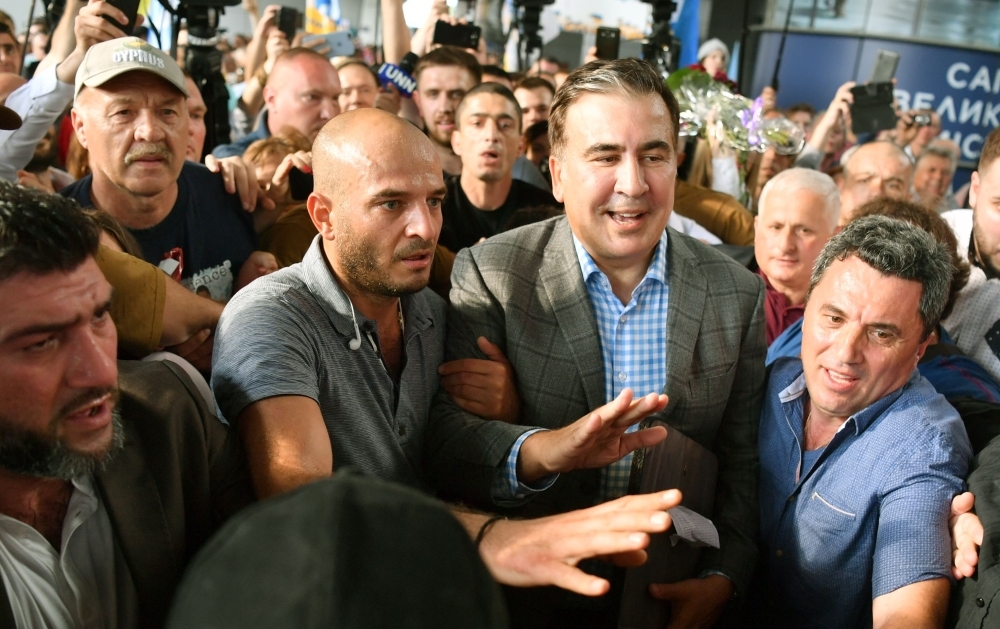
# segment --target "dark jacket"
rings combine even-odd
[[[189,378],[176,366],[167,362],[123,362],[119,362],[120,407],[125,436],[124,446],[103,471],[95,472],[95,483],[113,528],[116,556],[116,579],[122,592],[130,579],[134,590],[139,627],[162,627],[181,576],[191,558],[227,518],[254,500],[242,449],[237,441],[209,409]],[[0,629],[16,628],[5,588],[0,581]]]

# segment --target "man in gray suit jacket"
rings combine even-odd
[[[511,422],[483,420],[460,407],[442,390],[435,401],[424,459],[434,486],[468,502],[496,508],[490,481],[509,485],[507,506],[517,515],[544,515],[588,506],[625,493],[630,479],[630,450],[663,438],[616,422],[635,441],[616,441],[618,463],[609,464],[576,455],[588,432],[600,421],[590,412],[613,400],[625,405],[634,397],[663,391],[670,401],[656,416],[718,455],[719,470],[713,515],[722,548],[703,553],[698,577],[677,584],[652,586],[652,595],[670,601],[676,626],[711,624],[734,594],[745,593],[756,556],[757,508],[757,426],[764,384],[764,288],[760,279],[712,249],[665,227],[673,204],[678,118],[677,103],[650,66],[635,60],[590,63],[571,74],[555,98],[550,119],[552,191],[566,206],[566,216],[509,232],[460,253],[454,262],[446,359],[487,358],[482,336],[504,351],[518,389],[507,394]],[[548,620],[538,620],[538,605],[532,602],[533,626],[606,626],[614,623],[613,609],[598,621],[591,611],[569,620],[574,603],[562,604]],[[495,393],[503,388],[485,376],[477,380],[466,377],[461,384]],[[511,605],[515,625],[522,610]],[[506,466],[507,478],[494,478]],[[444,377],[445,390],[456,386]]]

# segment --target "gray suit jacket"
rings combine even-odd
[[[430,482],[445,496],[496,509],[489,492],[498,470],[516,439],[530,427],[560,428],[606,403],[601,346],[593,313],[566,219],[561,217],[499,235],[458,254],[453,271],[446,358],[483,357],[475,342],[482,335],[502,348],[515,369],[522,405],[520,425],[483,420],[458,408],[442,389],[437,395],[428,427],[425,458]],[[716,454],[720,464],[713,518],[720,533],[721,550],[703,553],[702,569],[718,570],[733,579],[738,591],[745,592],[755,560],[758,523],[757,485],[758,481],[757,430],[765,378],[764,287],[760,279],[732,260],[693,239],[668,229],[667,385],[668,407],[659,417]],[[592,506],[597,498],[599,470],[583,470],[561,475],[554,486],[513,511],[519,516],[537,516]]]

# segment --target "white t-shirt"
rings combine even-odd
[[[74,490],[70,499],[63,527],[61,552],[57,552],[36,529],[16,519],[0,514],[0,570],[17,628],[81,628],[113,629],[117,624],[117,603],[114,568],[114,545],[109,517],[88,476],[73,480]]]
[[[967,354],[978,362],[996,379],[1000,381],[1000,279],[988,279],[982,269],[972,266],[969,282],[958,295],[953,311],[943,324],[958,346]],[[963,210],[946,211],[942,216],[952,228],[958,241],[958,249],[961,256],[967,258],[973,227],[973,210]]]

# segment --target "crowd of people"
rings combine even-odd
[[[383,48],[331,59],[321,39],[286,35],[276,25],[279,7],[244,2],[255,32],[221,43],[232,136],[206,147],[208,106],[183,61],[123,29],[127,16],[103,0],[68,0],[59,24],[31,23],[26,60],[12,21],[0,14],[0,359],[0,628],[262,626],[618,628],[626,569],[642,564],[654,535],[697,546],[680,491],[637,492],[645,453],[678,432],[715,457],[710,524],[718,535],[679,582],[651,582],[645,595],[670,608],[670,627],[998,627],[1000,491],[1000,129],[990,133],[968,187],[952,190],[959,155],[933,112],[900,112],[897,128],[868,138],[851,133],[851,82],[821,112],[804,103],[780,110],[773,89],[762,95],[764,114],[802,126],[806,142],[797,154],[733,151],[716,135],[681,137],[679,102],[653,67],[638,59],[590,60],[577,69],[544,57],[524,73],[504,72],[494,54],[433,44],[433,24],[453,20],[440,2],[414,35],[405,27],[401,0],[381,0]],[[724,82],[729,52],[717,39],[699,49],[699,69]],[[413,94],[379,77],[379,64],[405,65],[410,56]]]

